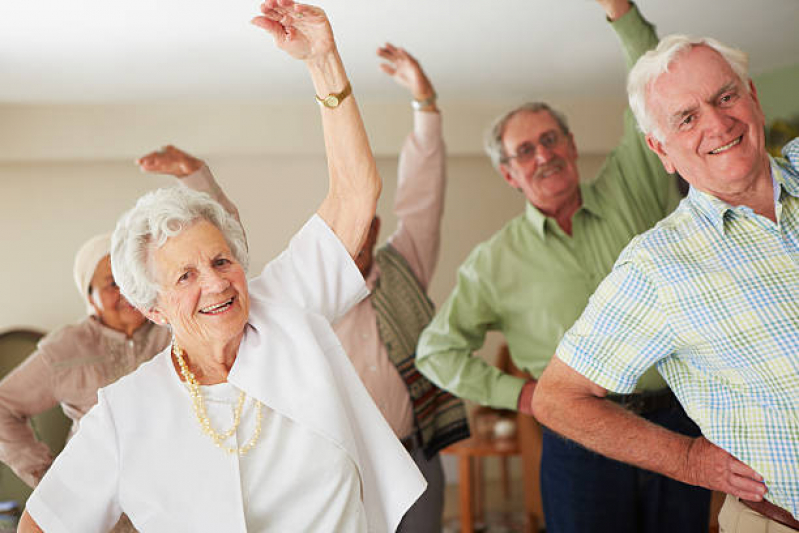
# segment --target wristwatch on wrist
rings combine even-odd
[[[411,101],[411,105],[414,110],[420,110],[428,107],[432,105],[437,101],[437,95],[434,91],[431,96],[425,99],[421,100],[414,99]]]
[[[352,88],[350,82],[348,81],[344,89],[338,94],[332,93],[322,98],[317,95],[315,97],[318,103],[322,106],[332,109],[338,107],[343,100],[352,93]]]

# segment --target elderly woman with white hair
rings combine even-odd
[[[406,510],[424,490],[424,480],[362,386],[330,324],[366,295],[365,283],[353,259],[367,234],[381,186],[369,144],[324,11],[287,0],[268,0],[254,23],[273,35],[278,46],[308,66],[317,95],[333,95],[320,101],[330,175],[329,192],[316,213],[292,239],[287,249],[254,279],[246,281],[247,252],[240,224],[209,197],[182,189],[163,189],[146,195],[120,221],[114,234],[112,261],[123,294],[154,322],[169,326],[174,334],[172,346],[128,376],[99,392],[99,403],[84,419],[82,426],[30,499],[19,531],[103,531],[124,512],[140,531],[321,531],[394,531]]]
[[[77,323],[62,327],[45,336],[40,342],[35,352],[0,382],[0,460],[6,464],[30,487],[36,486],[53,461],[52,453],[46,444],[37,440],[29,422],[31,417],[60,404],[64,412],[73,422],[70,436],[77,431],[80,418],[97,403],[97,390],[127,374],[168,346],[171,335],[166,328],[152,324],[121,295],[112,274],[110,257],[111,233],[92,237],[79,250],[75,257],[73,274],[76,286],[87,307],[87,317]],[[205,163],[174,147],[168,147],[149,154],[137,161],[144,171],[174,175],[184,185],[198,190],[209,191],[235,214],[235,208],[218,187]]]

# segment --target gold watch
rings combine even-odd
[[[352,89],[351,85],[348,81],[344,89],[340,93],[336,94],[333,93],[329,94],[323,98],[320,98],[317,94],[315,97],[318,103],[323,106],[332,109],[338,107],[343,100],[352,93]]]

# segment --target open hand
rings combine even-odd
[[[300,60],[309,61],[322,58],[328,54],[335,51],[335,44],[331,27],[324,11],[318,7],[302,4],[295,4],[293,0],[265,0],[261,6],[262,16],[258,16],[252,19],[253,24],[264,29],[272,35],[277,46],[293,57]]]
[[[160,150],[151,152],[140,158],[136,162],[143,171],[153,173],[166,174],[181,178],[189,175],[197,171],[203,167],[205,163],[201,160],[196,158],[172,145],[167,145]]]
[[[409,89],[414,99],[421,101],[431,97],[435,94],[432,85],[417,60],[403,48],[396,47],[389,42],[377,50],[377,54],[389,63],[381,63],[380,68],[400,85]]]
[[[689,449],[686,464],[686,482],[724,492],[740,498],[752,501],[761,501],[766,491],[762,476],[724,450],[713,444],[703,437],[694,439]]]

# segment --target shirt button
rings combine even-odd
[[[370,371],[375,372],[377,371],[377,369],[376,365],[371,365],[369,368]]]
[[[364,333],[362,333],[361,336],[362,339],[365,340],[368,338],[368,334]]]

